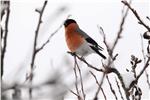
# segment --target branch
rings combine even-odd
[[[101,85],[102,85],[102,81],[104,80],[104,75],[102,78],[101,83],[99,83],[96,77],[92,71],[90,71],[91,74],[94,78],[98,86],[98,88],[94,98],[94,100],[98,100],[98,95],[101,88],[101,90],[105,100],[107,100],[106,96]]]
[[[51,34],[48,38],[45,43],[43,43],[41,47],[37,48],[36,52],[38,52],[42,50],[50,41],[53,36],[57,34],[56,33],[61,29],[59,28],[63,27],[63,25],[65,21],[64,19],[64,22],[52,33]],[[72,15],[68,15],[66,19],[67,19]]]
[[[7,11],[6,15],[7,13],[5,21],[5,31],[2,32],[5,32],[3,40],[4,41],[3,46],[1,50],[1,76],[2,78],[3,74],[4,60],[6,51],[7,44],[8,30],[8,24],[10,12],[10,1],[4,1],[7,2],[8,6],[6,10]],[[3,35],[2,34],[2,36],[3,36]]]
[[[80,96],[71,90],[69,90],[70,92],[77,96],[79,100],[80,100]]]
[[[106,47],[108,54],[110,52],[110,48],[106,40],[106,36],[102,27],[98,25],[97,28],[98,26],[99,32],[102,36],[103,37],[103,41]]]
[[[148,57],[148,59],[144,67],[141,71],[139,75],[138,75],[136,80],[138,80],[141,76],[145,70],[149,65],[150,59],[150,57]]]
[[[139,22],[139,24],[143,25],[150,33],[150,27],[143,22],[140,17],[136,10],[132,8],[128,2],[126,1],[122,1],[122,3],[128,7],[132,12],[135,16]]]
[[[78,82],[78,78],[76,70],[76,63],[74,61],[74,68],[75,80],[75,86],[77,93],[78,100],[82,99],[81,98],[80,94],[79,93],[78,84],[77,80]],[[74,57],[74,59],[75,59],[75,58]]]
[[[99,69],[88,63],[84,58],[80,57],[74,53],[68,51],[67,53],[68,53],[73,56],[76,56],[80,61],[84,62],[87,66],[88,67],[93,69],[97,71],[104,72],[104,70],[103,69]]]
[[[122,99],[123,100],[124,100],[123,95],[121,91],[121,89],[119,83],[116,78],[115,78],[117,85],[120,95]]]
[[[115,97],[116,100],[118,100],[117,96],[114,89],[113,90],[112,85],[110,81],[109,80],[108,75],[106,75],[106,78],[109,84],[110,88],[112,92]]]
[[[132,81],[130,85],[128,90],[130,90],[132,86],[138,82],[138,80],[146,69],[148,66],[149,68],[150,57],[148,57],[148,59],[146,63],[145,64],[145,65],[139,74],[140,75],[137,75],[136,79]]]
[[[110,57],[113,58],[113,52],[118,42],[121,37],[121,35],[123,31],[123,27],[126,20],[128,14],[129,8],[127,8],[125,12],[125,14],[123,14],[120,24],[119,29],[117,33],[117,35],[111,48],[110,46],[109,46],[106,40],[106,36],[104,32],[103,28],[98,26],[99,32],[99,34],[100,32],[103,37],[103,41],[107,49],[107,51]],[[123,6],[123,11],[125,9]],[[130,1],[130,3],[131,3],[131,2]]]
[[[81,85],[81,89],[83,96],[83,100],[85,100],[85,96],[86,96],[84,92],[83,81],[81,71],[77,62],[77,60],[75,56],[74,55],[75,67],[75,71],[77,66],[77,68],[79,72],[80,80]]]
[[[143,55],[144,63],[145,65],[146,61],[146,57],[144,51],[143,38],[142,33],[141,35],[141,47],[142,51],[141,49]],[[149,87],[150,90],[150,86],[149,75],[147,72],[147,70],[145,70],[146,80],[147,78],[147,83]],[[149,18],[149,17],[148,16],[148,18]],[[145,33],[144,32],[144,34],[145,34]]]
[[[147,71],[145,69],[145,74],[147,79],[147,83],[149,87],[150,90],[150,84],[149,75]]]
[[[104,71],[107,73],[105,74],[112,73],[116,74],[121,83],[123,89],[125,93],[126,99],[129,100],[131,100],[129,98],[129,94],[128,89],[127,89],[123,80],[123,78],[120,73],[116,68],[107,67],[107,71]]]
[[[136,70],[137,65],[142,62],[142,60],[138,58],[133,55],[131,55],[131,61],[130,62],[132,66],[131,65],[132,71],[133,72],[135,79],[137,77]]]
[[[80,60],[84,62],[86,64],[87,64],[88,67],[100,72],[104,72],[106,74],[112,73],[112,72],[116,74],[121,83],[123,89],[125,93],[127,100],[129,100],[129,94],[126,88],[122,77],[120,73],[116,68],[112,68],[108,66],[104,69],[106,70],[100,69],[99,69],[91,65],[84,59],[80,57],[74,53],[70,52],[67,52],[73,56],[75,56]],[[109,63],[109,65],[110,65],[110,64]]]
[[[117,36],[115,40],[111,49],[109,53],[112,58],[112,56],[113,52],[118,42],[118,41],[121,37],[121,35],[123,31],[123,27],[127,17],[129,9],[127,8],[124,15],[123,16],[121,20],[120,27],[117,33]]]
[[[33,76],[33,72],[35,59],[37,52],[36,48],[37,44],[37,41],[39,32],[40,26],[42,22],[42,16],[45,8],[47,4],[47,1],[45,1],[43,6],[41,10],[42,11],[37,12],[39,13],[39,18],[37,28],[35,32],[35,36],[34,40],[33,51],[31,63],[31,70],[30,77],[31,75],[29,82],[30,80],[31,85],[32,84]],[[32,98],[32,89],[30,88],[29,90],[30,98]]]
[[[47,1],[45,1],[41,11],[39,12],[40,16],[39,14],[39,19],[36,31],[35,32],[34,44],[33,48],[33,52],[32,59],[31,68],[33,68],[34,64],[35,57],[37,52],[36,48],[37,44],[37,40],[40,27],[40,26],[42,22],[42,16],[47,3]]]
[[[119,29],[117,33],[117,35],[115,39],[114,38],[114,42],[112,46],[113,47],[109,47],[109,46],[106,40],[106,36],[102,28],[101,26],[100,28],[98,29],[103,31],[101,31],[103,37],[103,41],[106,46],[108,53],[110,57],[109,57],[107,65],[105,65],[106,67],[105,68],[105,72],[106,74],[114,72],[112,73],[116,74],[121,83],[121,84],[126,96],[126,99],[129,100],[129,94],[125,86],[125,84],[121,75],[119,71],[115,68],[111,68],[111,66],[110,66],[114,61],[118,55],[117,53],[113,58],[113,53],[116,46],[118,42],[121,37],[121,35],[123,31],[123,26],[124,26],[128,13],[129,9],[128,7],[125,11],[125,14],[123,14],[120,24]],[[123,6],[123,11],[125,9]],[[131,4],[131,1],[130,2]]]

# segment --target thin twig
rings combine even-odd
[[[71,90],[69,90],[69,91],[78,97],[80,96]]]
[[[123,16],[121,20],[119,31],[118,30],[117,35],[116,39],[115,39],[110,52],[109,53],[110,56],[112,57],[113,52],[118,42],[118,41],[121,37],[121,35],[123,31],[123,27],[124,25],[128,14],[129,8],[127,8],[124,15]],[[131,2],[130,1],[130,3],[131,3]]]
[[[4,72],[3,71],[4,67],[3,69],[4,65],[4,61],[6,50],[7,44],[8,30],[8,26],[10,11],[10,1],[6,1],[8,5],[7,9],[6,10],[7,14],[6,12],[5,26],[4,36],[3,41],[4,41],[3,46],[1,50],[1,77],[2,77]],[[3,35],[2,34],[2,36],[3,36]]]
[[[150,57],[148,57],[148,59],[144,67],[139,74],[138,76],[137,74],[137,79],[135,80],[138,80],[141,76],[145,70],[149,65],[150,59]]]
[[[144,51],[143,39],[143,35],[141,34],[140,33],[141,39],[141,47],[142,51],[141,49],[143,55],[144,63],[144,65],[146,61],[146,57]]]
[[[125,84],[121,75],[117,69],[115,68],[110,68],[110,66],[113,62],[113,60],[115,60],[117,56],[117,53],[114,58],[113,56],[113,53],[116,46],[118,42],[121,37],[121,35],[123,31],[123,26],[124,26],[128,13],[129,9],[128,7],[125,11],[124,15],[122,10],[122,15],[123,13],[122,18],[120,24],[119,29],[117,33],[117,35],[112,46],[113,47],[109,47],[108,43],[107,43],[105,34],[102,28],[100,27],[99,29],[103,31],[101,32],[103,37],[103,41],[106,46],[109,56],[110,56],[108,60],[108,64],[107,64],[105,69],[105,73],[111,73],[112,72],[116,74],[121,83],[121,84],[126,96],[126,99],[129,100],[129,94],[125,86]],[[123,11],[125,8],[126,7],[123,7]],[[131,1],[130,2],[131,4]]]
[[[33,51],[31,63],[31,71],[30,76],[31,74],[30,81],[29,79],[31,86],[32,84],[33,76],[33,72],[35,59],[37,52],[37,48],[36,50],[38,36],[41,23],[42,23],[42,16],[45,8],[47,4],[47,1],[45,1],[41,10],[42,11],[37,12],[39,13],[39,18],[37,28],[36,28],[34,40]],[[32,90],[30,87],[29,91],[30,99],[32,98]]]
[[[101,86],[101,90],[105,100],[107,100],[105,93],[102,87]]]
[[[102,78],[100,81],[99,86],[96,93],[95,94],[94,100],[98,100],[98,95],[102,86],[103,82],[104,82],[105,74],[104,72]]]
[[[119,83],[116,78],[115,78],[117,85],[120,95],[122,99],[123,100],[124,100],[123,95],[121,91],[121,89]]]
[[[98,94],[100,90],[98,89],[101,89],[103,95],[105,100],[107,100],[106,96],[102,87],[98,81],[96,77],[92,71],[90,71],[91,74],[94,78],[98,86],[97,92],[96,93],[94,97],[94,100],[97,100],[98,98]],[[102,80],[104,79],[103,77]]]
[[[96,83],[99,87],[100,85],[96,77],[92,71],[89,71],[94,78],[96,82]]]
[[[143,68],[139,74],[140,75],[137,75],[136,79],[132,81],[130,85],[128,90],[130,90],[132,86],[138,82],[138,80],[146,69],[147,68],[149,67],[150,57],[148,57],[148,59],[145,64]]]
[[[141,44],[143,57],[144,61],[144,65],[146,62],[146,57],[144,51],[143,39],[143,35],[141,33]],[[147,70],[145,70],[145,74],[147,79],[147,83],[149,87],[150,90],[150,86],[149,75],[147,72]]]
[[[148,70],[145,70],[145,74],[147,79],[147,83],[149,87],[150,90],[150,84],[149,75],[147,71]]]
[[[117,96],[114,89],[113,90],[112,85],[110,81],[109,80],[108,75],[106,75],[106,78],[109,84],[111,91],[115,97],[116,100],[118,100]]]
[[[140,17],[136,10],[132,8],[128,2],[126,1],[122,1],[122,3],[128,7],[132,12],[135,16],[139,22],[139,24],[143,25],[150,33],[150,27],[143,22]]]
[[[81,71],[77,62],[76,56],[75,59],[74,57],[75,63],[78,69],[80,78],[81,88],[83,96],[83,99],[85,100],[86,95],[85,94],[84,89],[82,76]]]
[[[95,71],[103,72],[107,74],[112,72],[116,74],[122,85],[122,87],[124,90],[127,100],[129,100],[129,94],[125,86],[125,84],[121,75],[117,69],[115,68],[107,67],[104,71],[103,69],[99,69],[91,65],[84,59],[80,57],[74,53],[70,52],[67,52],[73,56],[75,56],[80,60],[84,62],[86,65],[87,63],[87,66],[91,68],[97,70]],[[109,63],[109,65],[110,65],[110,64]]]
[[[99,33],[102,35],[103,39],[103,43],[105,44],[108,54],[110,52],[110,48],[106,40],[106,36],[102,27],[98,25],[97,28],[98,26]]]
[[[73,56],[76,56],[79,60],[84,62],[88,67],[93,69],[97,71],[104,72],[104,70],[103,69],[99,69],[88,63],[84,58],[80,57],[74,53],[68,51],[67,53],[68,53]]]
[[[76,67],[77,67],[76,64],[76,59],[75,61],[76,57],[74,55],[74,68],[75,80],[75,86],[77,93],[78,97],[77,95],[78,99],[79,100],[81,100],[82,97],[80,95],[78,85],[78,79]]]
[[[64,22],[52,33],[51,34],[46,41],[46,42],[43,43],[41,47],[37,48],[36,52],[38,52],[44,48],[50,41],[53,36],[57,34],[56,33],[62,28],[60,27],[63,27]],[[72,15],[68,15],[66,19],[67,19]]]
[[[133,72],[135,79],[137,77],[136,70],[138,64],[142,62],[142,60],[138,58],[133,55],[131,55],[131,61],[130,62],[132,66],[131,69],[132,67],[132,72]]]

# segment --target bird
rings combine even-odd
[[[102,57],[104,59],[106,59],[106,55],[105,57],[100,51],[102,51],[105,49],[103,48],[102,47],[98,45],[98,43],[87,34],[82,30],[80,28],[76,21],[73,19],[66,19],[64,23],[65,33],[65,35],[66,43],[68,47],[72,53],[75,53],[83,57],[86,56],[88,56],[90,54],[95,53]]]

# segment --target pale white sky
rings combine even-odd
[[[101,1],[94,0],[78,1],[64,0],[66,1],[59,0],[53,1],[55,0],[49,0],[43,15],[43,23],[40,30],[38,41],[39,46],[44,42],[51,33],[57,29],[69,14],[73,15],[69,18],[74,18],[82,29],[87,33],[101,45],[105,48],[105,46],[102,41],[102,37],[99,33],[97,26],[98,25],[102,26],[106,35],[109,44],[111,45],[117,32],[118,32],[119,26],[121,19],[121,12],[123,5],[119,0],[99,0]],[[4,81],[9,82],[14,82],[14,80],[19,81],[23,81],[26,73],[30,65],[32,49],[33,41],[38,19],[38,13],[35,12],[35,8],[38,8],[43,5],[43,1],[41,0],[36,1],[22,0],[21,1],[17,0],[12,0],[11,4],[11,8],[9,24],[8,40],[8,44],[5,61],[4,76]],[[50,78],[54,73],[51,71],[54,70],[58,71],[62,70],[62,74],[66,73],[65,72],[66,68],[62,68],[66,65],[64,60],[70,61],[71,65],[73,65],[72,60],[74,59],[70,55],[66,53],[68,49],[65,42],[64,35],[64,27],[62,27],[56,35],[52,39],[47,45],[37,56],[35,63],[36,63],[35,76],[35,83],[39,83],[44,81],[49,74]],[[147,30],[137,23],[137,20],[131,12],[130,10],[127,18],[122,36],[122,38],[117,45],[114,53],[120,53],[115,62],[115,67],[121,72],[125,74],[126,68],[130,68],[130,55],[133,54],[138,57],[142,58],[141,47],[141,40],[140,35]],[[149,0],[143,0],[139,2],[139,0],[133,0],[132,5],[137,11],[141,17],[145,22],[149,22],[145,17],[150,15],[149,12]],[[100,58],[96,55],[92,55],[87,58],[90,62],[96,66],[100,64]],[[144,84],[140,83],[140,86],[144,89],[143,94],[144,97],[148,96],[148,86]],[[66,10],[63,12],[58,12],[59,7],[66,7]],[[142,78],[144,80],[141,82],[146,82],[144,74]],[[144,41],[144,45],[148,42]],[[107,85],[103,87],[108,87]],[[143,63],[140,65],[143,66]],[[21,71],[17,71],[21,69]],[[105,53],[106,55],[106,48]]]

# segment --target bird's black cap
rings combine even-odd
[[[70,24],[72,23],[76,23],[76,21],[72,19],[67,19],[64,23],[65,28],[66,27]]]

